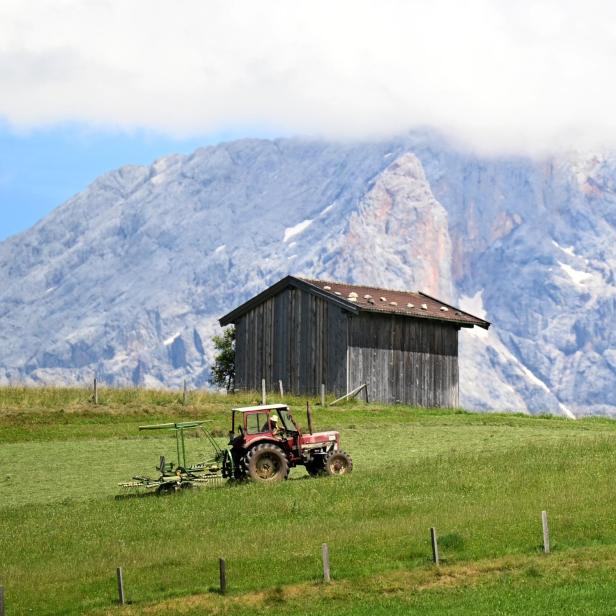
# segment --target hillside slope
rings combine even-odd
[[[168,156],[144,167],[125,167],[101,177],[30,230],[0,244],[0,383],[75,383],[90,380],[95,372],[107,383],[152,386],[207,385],[211,360],[210,336],[217,330],[216,318],[287,273],[421,290],[452,300],[494,322],[490,333],[461,332],[461,398],[463,406],[480,409],[509,409],[579,415],[616,412],[616,335],[610,325],[616,313],[614,270],[616,259],[614,190],[616,186],[616,156],[578,154],[539,162],[523,159],[487,159],[457,150],[432,135],[414,135],[384,142],[340,144],[297,140],[244,140],[201,149],[189,156]]]
[[[605,419],[568,420],[563,418],[471,413],[356,403],[330,408],[312,407],[315,428],[340,430],[342,446],[354,457],[354,472],[346,477],[310,478],[303,469],[292,469],[289,480],[275,485],[244,484],[191,491],[169,497],[114,499],[120,483],[141,472],[153,476],[160,456],[176,461],[175,439],[160,432],[138,432],[139,425],[192,418],[203,420],[222,437],[230,425],[229,406],[250,404],[251,397],[193,393],[184,407],[177,392],[101,390],[98,405],[90,404],[87,389],[0,389],[0,490],[0,579],[10,614],[116,614],[115,569],[122,565],[129,601],[126,614],[266,614],[274,609],[281,614],[339,613],[344,614],[609,614],[613,612],[616,529],[614,489],[616,422]],[[211,453],[209,440],[187,433],[188,460],[199,461]],[[317,583],[321,576],[321,543],[329,543],[333,583],[327,590]],[[442,566],[437,570],[430,562],[429,527],[437,528]],[[549,513],[552,555],[542,555],[541,510]],[[229,596],[218,596],[218,557],[226,558]],[[305,426],[305,399],[289,399],[298,421]]]

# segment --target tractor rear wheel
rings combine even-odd
[[[270,482],[275,482],[287,479],[289,471],[289,467],[287,458],[283,450],[279,447],[271,443],[262,443],[249,450],[245,457],[245,465],[246,471],[251,480],[255,481]]]
[[[352,472],[353,468],[353,463],[351,457],[343,451],[334,451],[327,455],[324,462],[324,470],[326,475],[343,475]]]

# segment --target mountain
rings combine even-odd
[[[188,156],[171,155],[146,166],[127,166],[102,176],[31,229],[0,244],[0,383],[77,383],[90,381],[95,372],[106,384],[177,387],[186,379],[191,386],[206,387],[212,355],[210,337],[218,331],[217,317],[288,273],[397,288],[418,289],[451,301],[493,322],[490,332],[461,331],[461,400],[468,408],[553,412],[567,415],[616,414],[616,334],[611,326],[616,316],[614,268],[616,261],[616,154],[576,153],[539,161],[515,157],[487,158],[456,148],[434,134],[420,133],[380,142],[336,143],[295,139],[237,141],[201,149]]]

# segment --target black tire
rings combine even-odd
[[[287,458],[283,450],[273,443],[262,443],[254,447],[248,451],[244,459],[244,466],[248,477],[253,481],[266,482],[277,482],[287,479],[289,472],[289,467]]]
[[[324,470],[323,457],[318,458],[310,461],[305,464],[306,470],[310,476],[315,477],[319,476],[319,475],[323,474]]]
[[[234,466],[231,454],[227,449],[224,452],[222,464],[222,477],[226,479],[233,478],[234,474]]]
[[[170,482],[166,483],[162,483],[156,490],[156,494],[160,496],[168,495],[176,492],[177,484]]]
[[[244,457],[239,455],[239,453],[235,450],[225,450],[222,465],[222,476],[223,478],[235,481],[243,481],[245,478],[245,466]]]
[[[334,451],[325,456],[324,467],[324,471],[326,475],[335,476],[347,474],[351,473],[353,469],[353,463],[351,457],[343,451]]]

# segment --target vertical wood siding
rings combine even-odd
[[[266,300],[239,318],[236,323],[236,388],[245,390],[249,389],[260,390],[262,377],[266,379],[267,389],[272,390],[278,387],[278,379],[282,380],[285,390],[295,394],[318,395],[321,383],[325,383],[327,391],[339,394],[346,393],[346,351],[347,313],[340,308],[321,298],[299,289],[289,288]]]
[[[350,349],[350,388],[366,383],[370,400],[391,403],[397,402],[428,407],[458,407],[458,330],[456,326],[441,322],[363,312],[351,318]]]

